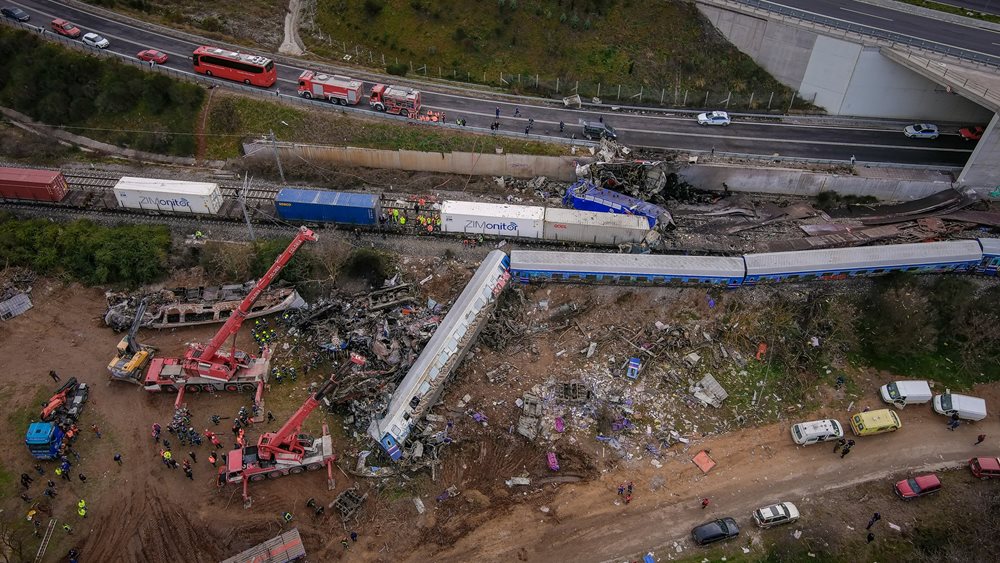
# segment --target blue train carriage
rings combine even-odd
[[[332,223],[369,226],[377,225],[381,210],[380,196],[376,194],[338,192],[334,191],[290,188],[281,188],[275,199],[275,206],[278,216],[284,220],[311,223]]]
[[[982,274],[994,276],[998,276],[998,267],[1000,267],[1000,239],[994,238],[980,238],[978,241],[981,247],[982,253],[982,260],[977,268],[977,272]]]
[[[404,456],[403,445],[412,428],[437,401],[450,372],[459,365],[464,355],[473,343],[495,301],[511,277],[509,272],[510,260],[504,252],[496,250],[490,252],[475,273],[393,394],[388,409],[382,418],[373,420],[367,432],[395,462]]]
[[[598,282],[649,285],[692,284],[723,285],[735,288],[743,283],[746,267],[742,257],[722,257],[698,256],[622,254],[513,250],[511,254],[511,275],[526,283],[533,281],[557,281],[575,283]]]
[[[921,243],[881,246],[772,253],[750,254],[745,255],[746,271],[745,285],[784,281],[838,280],[856,276],[874,276],[896,271],[921,273],[960,272],[975,271],[982,261],[983,252],[978,241],[951,241],[947,242]]]
[[[568,188],[564,194],[563,203],[578,210],[638,215],[646,217],[649,223],[649,229],[659,228],[668,229],[675,227],[672,215],[663,207],[610,190],[599,188],[585,180],[579,180]]]

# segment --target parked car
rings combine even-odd
[[[698,124],[704,126],[711,125],[728,126],[732,122],[727,112],[721,111],[714,111],[699,114],[697,117]]]
[[[695,543],[699,545],[707,545],[719,541],[733,538],[737,536],[739,532],[739,528],[735,520],[729,517],[718,519],[699,525],[692,530],[692,538]]]
[[[584,122],[583,127],[583,135],[587,138],[593,140],[604,138],[611,140],[617,140],[617,134],[614,128],[602,122]]]
[[[768,528],[793,522],[797,520],[800,515],[796,506],[788,501],[776,504],[767,506],[758,509],[754,511],[752,516],[755,523],[762,528]]]
[[[928,403],[933,397],[928,381],[898,381],[883,385],[880,389],[880,394],[883,401],[894,405],[901,408],[909,404]]]
[[[934,493],[939,491],[941,487],[941,483],[937,475],[932,473],[917,476],[897,482],[894,487],[896,494],[904,500],[908,500]]]
[[[844,437],[844,432],[843,427],[837,420],[829,419],[793,424],[790,428],[794,443],[801,445],[807,445],[823,441],[837,440]]]
[[[139,52],[137,55],[137,59],[147,62],[153,62],[157,64],[163,64],[167,62],[168,58],[167,54],[154,49],[147,49]]]
[[[59,18],[55,18],[50,24],[51,29],[56,33],[71,38],[76,38],[81,35],[81,31],[77,26],[66,20]]]
[[[948,416],[956,415],[961,419],[973,421],[984,420],[987,416],[986,403],[984,399],[965,395],[950,393],[950,390],[943,394],[937,395],[933,398],[932,406],[934,411],[940,414]]]
[[[996,457],[977,457],[969,460],[969,466],[972,473],[975,477],[982,479],[988,479],[1000,477],[1000,458]]]
[[[82,41],[86,44],[103,49],[108,47],[110,44],[109,40],[96,33],[91,32],[84,35]]]
[[[980,140],[986,128],[982,126],[968,126],[959,129],[959,133],[962,138],[967,141],[976,141]]]
[[[910,125],[904,128],[904,135],[909,138],[928,139],[936,139],[939,135],[939,128],[933,124],[922,123]]]
[[[5,17],[21,22],[25,22],[30,20],[30,15],[25,12],[21,9],[17,7],[4,7],[0,9],[0,13]]]

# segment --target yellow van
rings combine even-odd
[[[894,431],[901,428],[902,424],[897,414],[893,411],[889,409],[882,409],[872,411],[859,413],[851,417],[850,422],[851,427],[855,435],[860,436],[865,436]]]

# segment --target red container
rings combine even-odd
[[[63,175],[59,171],[0,167],[0,197],[18,199],[23,199],[39,201],[58,202],[64,199],[68,191],[68,185]]]

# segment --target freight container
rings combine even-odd
[[[320,190],[282,188],[275,199],[276,212],[283,219],[293,221],[320,222],[331,222],[344,224],[367,225],[377,225],[380,214],[380,197],[376,194],[350,193]]]
[[[211,215],[217,214],[223,203],[223,199],[217,183],[194,182],[134,177],[123,177],[118,181],[113,190],[120,206],[125,208]]]
[[[640,216],[584,211],[556,208],[546,208],[543,234],[545,240],[572,242],[603,245],[613,245],[629,243],[641,243],[649,232],[649,224],[646,217]]]
[[[672,217],[668,210],[660,206],[610,190],[598,187],[585,180],[580,180],[565,191],[563,203],[578,210],[646,216],[650,228],[672,229],[674,225]]]
[[[58,202],[63,200],[68,192],[68,185],[60,171],[13,168],[2,167],[0,171],[0,197],[6,198],[53,202]]]
[[[536,239],[542,238],[545,209],[541,207],[458,201],[445,201],[441,207],[442,230],[446,232],[490,235],[504,237],[516,237]]]

